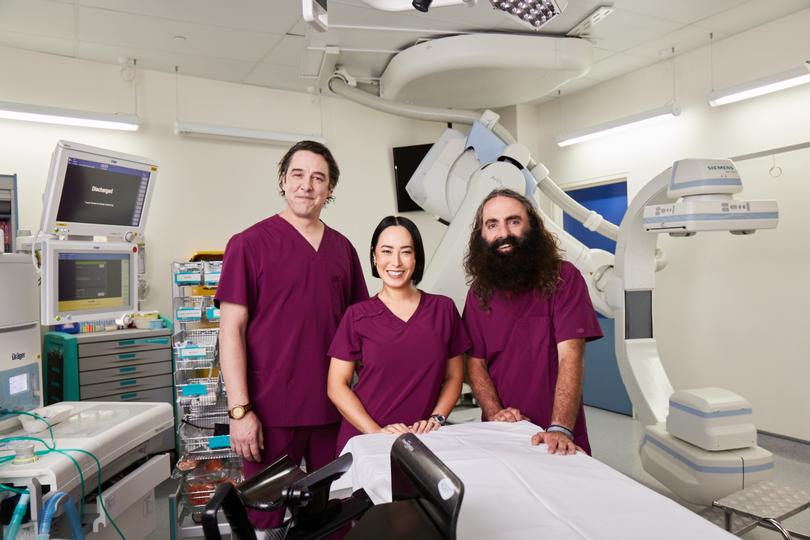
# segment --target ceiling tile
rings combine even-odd
[[[300,75],[298,68],[289,66],[284,66],[262,63],[257,65],[245,79],[245,83],[261,86],[291,90],[300,91],[307,91],[308,88],[317,86],[317,80],[313,78],[305,78]]]
[[[677,55],[708,45],[710,41],[709,34],[705,29],[694,26],[686,26],[665,35],[661,37],[650,40],[641,45],[629,49],[624,52],[637,56],[642,56],[659,60],[670,57],[673,46]],[[723,33],[715,33],[714,39],[721,39],[727,36]]]
[[[675,1],[669,0],[614,0],[613,7],[620,10],[678,22],[684,24],[693,22],[729,10],[747,2],[749,0],[679,0]],[[758,2],[762,11],[762,3]]]
[[[749,0],[736,9],[695,22],[695,25],[708,31],[721,32],[727,35],[732,35],[760,25],[766,22],[775,20],[800,10],[810,8],[810,0],[770,0],[765,4],[757,0]]]
[[[72,39],[64,39],[28,34],[0,31],[0,46],[15,48],[63,56],[68,56],[72,57],[74,53],[74,45]]]
[[[175,65],[179,67],[179,74],[232,82],[241,82],[254,66],[253,62],[189,55],[182,55],[132,47],[121,47],[84,42],[79,44],[79,56],[83,59],[107,63],[118,63],[118,59],[123,57],[136,58],[138,67],[151,70],[173,73]]]
[[[304,36],[290,35],[285,35],[261,61],[272,64],[294,66],[299,66],[306,49],[306,39]]]
[[[588,78],[602,81],[611,79],[620,75],[631,72],[656,62],[657,60],[644,57],[639,57],[621,53],[614,55],[594,64],[586,75]]]
[[[296,0],[240,0],[233,2],[221,0],[79,0],[83,7],[92,7],[115,12],[159,18],[175,21],[277,34],[283,34],[292,28],[301,17],[301,4]]]
[[[149,50],[188,55],[196,55],[252,61],[258,61],[281,39],[280,35],[208,26],[90,8],[82,8],[80,18],[80,41],[85,42],[132,47]],[[185,36],[185,40],[179,41],[173,36]]]
[[[11,32],[18,34],[32,34],[48,38],[67,39],[74,39],[74,13],[72,5],[63,3],[44,0],[2,0],[0,4],[0,31]]]
[[[681,24],[643,15],[617,10],[593,28],[590,38],[597,47],[621,52],[673,31],[681,27]]]

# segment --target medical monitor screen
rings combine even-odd
[[[407,184],[432,146],[432,144],[422,144],[413,146],[397,147],[393,149],[394,172],[396,184],[397,208],[397,212],[420,211],[423,210],[416,202],[412,200],[406,189]]]
[[[59,312],[98,311],[110,311],[131,309],[130,273],[130,255],[126,253],[81,253],[59,252],[57,270],[58,275],[57,306]]]
[[[68,159],[63,188],[56,218],[58,222],[98,224],[132,227],[139,227],[151,173],[145,171],[72,157]]]

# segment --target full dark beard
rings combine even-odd
[[[475,270],[474,275],[477,282],[485,289],[492,290],[496,289],[505,292],[514,294],[526,292],[536,288],[538,276],[542,270],[543,256],[541,252],[542,241],[539,231],[531,228],[522,239],[511,235],[507,237],[489,244],[480,235],[476,240],[471,253],[471,263]],[[509,242],[513,247],[511,251],[506,253],[497,251],[498,247]]]

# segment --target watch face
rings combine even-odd
[[[246,412],[244,406],[238,405],[231,409],[230,414],[231,418],[236,419],[240,419],[245,416]]]

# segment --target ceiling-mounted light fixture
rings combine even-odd
[[[793,87],[804,84],[810,83],[810,60],[793,69],[710,93],[708,97],[709,104],[714,107],[739,101]]]
[[[494,9],[500,10],[514,17],[524,24],[537,31],[560,14],[568,6],[568,0],[489,0]]]
[[[376,9],[395,12],[402,11],[407,11],[415,9],[425,12],[430,8],[453,6],[462,5],[472,6],[476,4],[477,0],[362,0],[368,5]]]
[[[325,144],[325,139],[321,136],[262,130],[237,127],[204,124],[175,120],[175,133],[179,135],[195,136],[205,138],[267,144],[283,144],[294,143],[304,140],[311,140]]]
[[[668,118],[672,118],[680,114],[680,107],[676,104],[668,104],[664,106],[626,117],[614,120],[578,131],[560,135],[557,139],[558,146],[563,147],[637,127],[654,123]]]
[[[67,109],[10,102],[0,102],[0,118],[5,119],[74,126],[131,131],[137,130],[139,126],[138,116],[126,114],[114,114]]]

